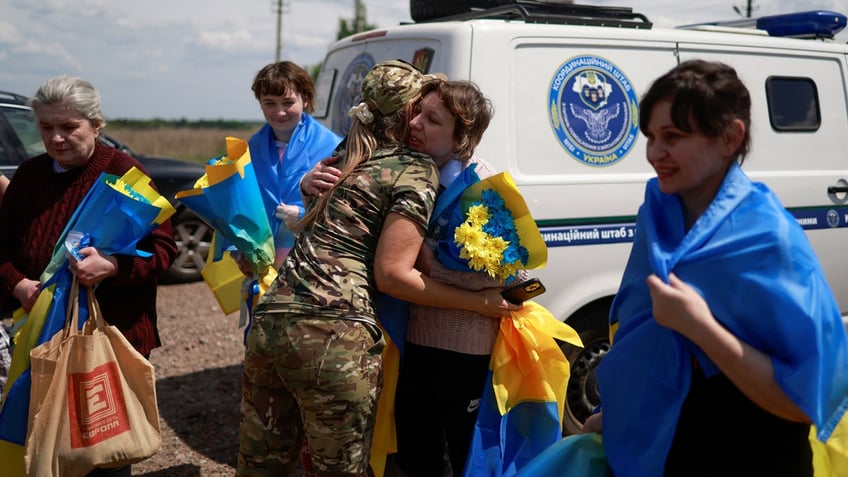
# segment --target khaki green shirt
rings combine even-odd
[[[323,215],[317,218],[310,228],[301,232],[281,271],[280,276],[257,306],[256,313],[295,313],[319,317],[361,320],[377,323],[373,301],[376,291],[373,272],[374,257],[378,240],[388,213],[399,213],[426,230],[434,206],[438,183],[438,170],[429,156],[411,151],[405,145],[391,151],[376,150],[371,159],[360,165],[333,191]]]

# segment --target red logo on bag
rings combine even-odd
[[[123,399],[123,390],[117,363],[113,361],[102,365],[87,373],[69,373],[68,397],[69,421],[71,448],[89,447],[117,435],[131,430],[126,409]]]

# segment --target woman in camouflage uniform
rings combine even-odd
[[[390,61],[377,64],[362,82],[362,102],[349,111],[353,119],[341,166],[342,176],[335,186],[309,205],[298,238],[275,283],[257,307],[254,323],[248,336],[244,370],[238,476],[291,475],[299,457],[302,440],[306,438],[314,475],[351,476],[367,475],[369,449],[381,379],[381,353],[385,343],[376,321],[374,297],[378,290],[414,303],[471,310],[495,318],[519,308],[503,300],[497,287],[473,293],[433,281],[413,268],[434,205],[438,182],[438,169],[429,156],[413,152],[407,146],[410,106],[416,100],[425,77],[407,62]]]

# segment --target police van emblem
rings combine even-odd
[[[839,217],[839,213],[835,210],[827,210],[826,217],[827,225],[832,228],[838,227],[840,222]]]
[[[614,164],[626,156],[638,136],[638,99],[628,78],[612,63],[600,57],[590,56],[578,56],[568,60],[560,66],[551,81],[548,100],[548,112],[551,125],[562,147],[577,160],[591,166],[606,166]]]
[[[332,129],[342,136],[346,136],[350,128],[351,122],[348,112],[352,106],[356,105],[360,102],[361,94],[361,84],[364,78],[371,69],[375,66],[376,62],[372,55],[368,53],[361,53],[352,60],[345,70],[339,82],[339,86],[335,96],[334,109],[332,112]]]

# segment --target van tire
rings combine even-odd
[[[581,338],[584,342],[585,348],[579,351],[570,353],[569,359],[572,372],[566,392],[566,407],[563,419],[563,435],[581,434],[583,423],[592,412],[594,407],[600,404],[600,399],[595,372],[597,367],[610,348],[608,337],[594,330],[589,330],[585,333],[581,333]]]
[[[410,0],[410,14],[412,19],[417,22],[423,22],[439,18],[468,12],[475,8],[483,9],[506,5],[514,4],[518,0]]]
[[[563,436],[582,433],[583,422],[601,402],[595,371],[610,348],[608,317],[612,299],[608,297],[586,305],[566,322],[579,334],[583,347],[574,346],[564,342],[559,343],[564,355],[569,361],[571,374],[567,387],[565,409],[562,425]]]

